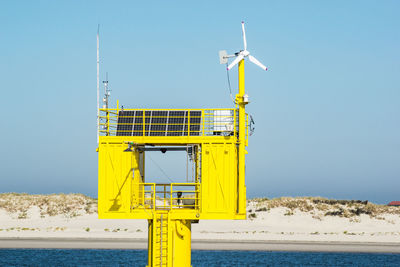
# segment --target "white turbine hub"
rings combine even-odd
[[[247,49],[247,43],[244,25],[244,22],[242,22],[242,32],[243,38],[244,50],[240,51],[237,55],[237,56],[227,68],[227,70],[229,70],[237,64],[243,59],[246,57],[248,57],[250,61],[261,68],[265,70],[267,70],[267,67],[264,65],[254,57],[250,55],[250,53]]]
[[[246,50],[245,50],[241,52],[245,58],[246,57],[251,54],[250,53],[250,52]]]

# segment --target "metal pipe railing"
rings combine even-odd
[[[235,135],[238,130],[238,118],[236,109],[126,109],[122,110],[116,109],[100,109],[100,125],[99,134],[103,136],[214,136],[218,135],[227,136]],[[159,115],[160,112],[165,112],[165,115]],[[159,112],[157,115],[155,112]]]
[[[146,183],[138,183],[139,187],[142,187],[142,191],[144,195],[144,197],[140,199],[132,199],[132,201],[139,204],[134,206],[133,210],[142,209],[149,209],[153,210],[158,209],[191,209],[200,210],[200,183],[172,183],[168,184]]]

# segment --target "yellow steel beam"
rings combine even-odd
[[[238,214],[246,214],[246,199],[245,176],[245,131],[246,127],[245,120],[245,107],[246,103],[242,100],[245,94],[245,79],[244,58],[238,63],[238,75],[239,93],[237,96],[237,102],[239,106],[239,136],[238,141],[239,145],[238,154],[238,199]]]
[[[156,267],[160,266],[173,267],[186,267],[191,266],[191,220],[181,219],[174,219],[170,218],[170,212],[166,211],[160,211],[155,213],[153,218],[148,220],[148,267]]]
[[[122,144],[130,142],[137,144],[143,144],[166,145],[183,145],[190,144],[213,143],[221,144],[226,143],[236,143],[237,138],[234,136],[99,136],[99,143],[106,144]]]

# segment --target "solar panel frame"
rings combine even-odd
[[[190,111],[190,135],[193,136],[199,136],[200,134],[201,126],[201,122],[202,112],[200,111]]]
[[[151,122],[150,126],[150,130],[149,135],[152,136],[165,136],[166,129],[167,123],[167,117],[168,111],[154,111],[151,113],[151,117],[150,122]]]
[[[135,110],[133,111],[119,111],[117,123],[117,128],[116,135],[119,136],[188,136],[189,124],[190,122],[190,136],[200,136],[200,132],[202,128],[201,122],[202,120],[202,110],[196,110],[192,111],[186,110]],[[145,126],[143,131],[143,112],[145,112]]]
[[[132,111],[119,111],[117,125],[117,130],[116,135],[119,136],[130,136],[132,131],[134,115],[134,112]]]
[[[133,127],[132,136],[142,136],[143,134],[143,111],[136,111],[135,116],[134,124]]]

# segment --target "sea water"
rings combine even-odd
[[[192,253],[192,267],[231,266],[400,266],[400,254],[378,253],[346,253],[304,252],[277,252],[255,251],[198,251],[194,250]],[[0,249],[0,266],[97,266],[137,266],[142,267],[146,266],[147,260],[147,250],[113,250],[71,249]]]

